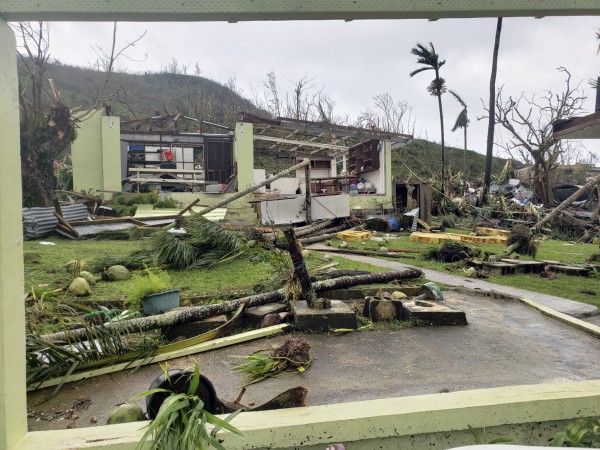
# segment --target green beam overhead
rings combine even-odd
[[[378,0],[211,0],[193,1],[171,0],[54,0],[50,1],[30,0],[0,0],[0,16],[7,21],[128,21],[144,22],[161,21],[226,21],[230,22],[268,20],[348,20],[371,19],[424,19],[494,17],[524,17],[600,15],[600,0]]]

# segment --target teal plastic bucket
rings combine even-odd
[[[171,290],[149,295],[142,299],[142,307],[144,315],[148,316],[153,315],[161,314],[170,309],[178,307],[180,304],[179,291],[175,290]]]

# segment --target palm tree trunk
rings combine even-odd
[[[446,180],[446,175],[445,152],[445,143],[444,124],[443,111],[441,93],[439,91],[437,96],[440,120],[441,138],[441,153],[442,175],[442,183],[441,188],[442,194],[445,194]],[[436,78],[438,81],[439,86],[439,74],[436,68]]]
[[[466,191],[467,177],[467,165],[466,161],[467,145],[467,127],[466,125],[463,129],[464,137],[464,146],[463,177],[463,183],[462,196],[464,196]]]
[[[309,274],[302,255],[302,250],[296,236],[293,228],[289,228],[283,231],[286,238],[288,249],[294,268],[294,276],[300,284],[301,288],[301,297],[306,301],[309,308],[314,308],[317,297],[312,285]]]
[[[497,64],[498,56],[501,32],[502,28],[502,17],[498,17],[497,21],[492,66],[489,89],[488,118],[488,124],[485,167],[484,184],[480,202],[485,203],[487,198],[491,182],[491,175],[493,152],[494,136],[495,118],[496,86]]]
[[[275,291],[250,296],[217,304],[188,307],[163,314],[117,322],[107,322],[102,326],[121,333],[128,332],[141,332],[200,320],[217,315],[233,312],[244,302],[248,302],[248,307],[258,306],[264,304],[285,300],[285,289],[280,289]],[[348,276],[317,282],[311,285],[316,292],[347,288],[359,285],[386,283],[394,280],[420,278],[424,273],[417,269],[404,269],[397,271],[372,273],[367,275]],[[74,341],[86,339],[87,334],[85,329],[77,329],[66,332],[62,332],[41,336],[43,340],[52,341],[65,340]]]

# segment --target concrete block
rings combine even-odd
[[[430,325],[440,326],[455,325],[467,325],[466,314],[462,311],[449,305],[446,302],[418,300],[404,300],[402,303],[402,320],[409,320],[420,321]]]
[[[298,329],[306,331],[325,331],[330,329],[343,328],[357,329],[357,324],[356,315],[352,309],[342,301],[338,300],[331,300],[331,307],[323,309],[314,309],[308,307],[306,301],[298,300],[293,307],[294,319],[294,323]]]
[[[227,322],[227,317],[223,314],[218,316],[212,317],[198,321],[181,324],[172,326],[164,330],[165,337],[168,339],[173,341],[179,339],[188,339],[210,331],[222,325]]]
[[[262,319],[269,314],[273,314],[286,311],[288,310],[288,305],[284,303],[270,303],[258,306],[249,308],[244,312],[244,322],[246,326],[260,326]]]

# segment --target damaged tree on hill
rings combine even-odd
[[[48,27],[42,22],[29,23],[21,22],[14,26],[20,41],[19,64],[20,77],[19,88],[21,159],[23,206],[51,206],[54,193],[55,185],[54,166],[55,160],[64,152],[68,150],[76,137],[76,120],[83,120],[101,106],[105,89],[109,82],[115,60],[127,49],[141,39],[143,35],[133,41],[128,43],[120,50],[115,49],[117,27],[114,23],[111,52],[106,57],[108,62],[105,81],[98,91],[98,96],[86,113],[75,119],[70,108],[63,103],[52,79],[46,79],[45,74],[50,56]]]

